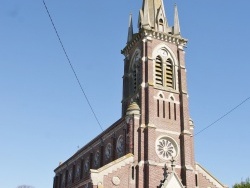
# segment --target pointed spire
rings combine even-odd
[[[151,19],[149,18],[153,17],[150,15],[152,15],[152,11],[150,9],[152,9],[152,7],[152,6],[149,6],[149,0],[143,0],[143,13],[142,17],[143,16],[141,21],[143,22],[141,23],[143,28],[150,29],[151,29],[152,25],[151,24]],[[148,8],[150,7],[151,7],[151,8]]]
[[[127,43],[128,43],[132,40],[133,34],[133,27],[132,18],[132,14],[130,14],[129,19],[128,33]]]
[[[158,31],[163,32],[167,32],[167,26],[168,28],[167,20],[165,12],[163,0],[143,0],[142,8],[140,11],[139,28],[143,28],[145,29]]]
[[[162,1],[161,4],[163,11],[163,12],[164,15],[162,15],[166,18],[165,8],[164,3],[164,2],[165,1],[161,0]]]
[[[180,35],[180,26],[178,12],[177,6],[175,3],[174,17],[174,25],[173,34],[176,35]]]

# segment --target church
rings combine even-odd
[[[122,101],[122,117],[65,161],[56,168],[53,188],[227,188],[204,168],[199,164],[195,162],[194,147],[194,124],[189,115],[185,58],[185,47],[188,41],[181,36],[177,6],[175,6],[174,15],[174,26],[169,26],[164,7],[163,0],[143,0],[142,7],[139,11],[138,26],[138,31],[136,34],[133,30],[132,16],[130,14],[127,43],[121,52],[124,56],[123,94]]]

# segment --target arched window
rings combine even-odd
[[[137,89],[137,75],[136,64],[135,67],[133,69],[132,74],[133,72],[132,78],[133,76],[132,80],[133,78],[133,91],[134,93]]]
[[[141,53],[137,52],[132,59],[131,63],[130,74],[130,94],[134,94],[138,89],[141,81],[140,59],[140,54]]]
[[[156,57],[155,68],[155,81],[157,85],[163,85],[163,81],[162,74],[163,76],[162,71],[163,73],[162,64],[162,60],[160,56],[158,56]]]
[[[173,88],[173,65],[171,59],[167,59],[166,64],[166,68],[165,77],[166,87],[170,87]]]
[[[166,88],[174,88],[174,65],[171,57],[168,52],[162,50],[160,55],[157,56],[155,62],[155,84],[159,86],[162,86]]]
[[[165,30],[162,28],[164,28],[163,25],[163,19],[159,19],[159,31],[162,32]]]

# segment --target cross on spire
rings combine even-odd
[[[164,182],[167,178],[169,173],[168,174],[168,169],[166,163],[163,169],[164,170],[163,177],[164,175],[164,180],[163,180]]]
[[[172,173],[174,170],[175,164],[174,163],[175,161],[173,157],[172,158],[170,161],[171,163]]]

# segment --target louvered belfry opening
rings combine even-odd
[[[173,63],[171,59],[169,58],[166,60],[164,60],[164,64],[162,58],[159,56],[156,57],[155,68],[155,84],[159,86],[162,86],[168,88],[174,88],[174,82],[173,67]]]
[[[129,83],[130,87],[130,93],[129,91],[130,95],[131,95],[135,94],[139,88],[141,80],[141,70],[140,63],[141,57],[139,52],[137,52],[137,54],[136,52],[134,56],[133,54],[133,58],[132,58],[129,70],[129,75],[130,79]]]
[[[134,68],[133,73],[133,92],[135,93],[137,89],[137,73],[136,68]]]
[[[166,80],[166,87],[170,87],[173,88],[173,65],[171,59],[167,59],[166,64],[166,74],[165,72]]]
[[[163,86],[163,76],[162,78],[163,73],[161,72],[163,72],[162,65],[162,60],[160,56],[158,56],[156,57],[155,70],[155,80],[157,85],[159,85]]]

